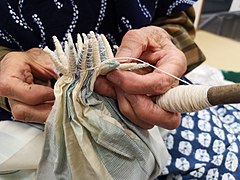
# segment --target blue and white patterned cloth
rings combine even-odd
[[[170,154],[170,156],[166,167],[163,171],[161,176],[157,179],[162,180],[168,179],[185,180],[193,179],[224,180],[238,180],[240,177],[239,169],[240,170],[239,160],[240,152],[240,104],[229,104],[227,105],[220,105],[212,107],[196,112],[188,114],[182,112],[181,125],[175,130],[171,131],[163,137],[166,146]],[[198,84],[211,85],[217,85],[232,84],[232,82],[225,80],[223,75],[219,69],[203,64],[187,75],[185,80],[190,80]]]
[[[216,106],[194,113],[186,114],[182,114],[182,118],[180,127],[172,131],[163,138],[170,154],[168,164],[162,173],[164,176],[158,178],[161,179],[167,179],[167,177],[173,179],[209,179],[236,180],[240,179],[240,167],[239,163],[240,151],[240,104],[233,105],[226,105]]]

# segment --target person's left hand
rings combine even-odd
[[[160,126],[167,129],[173,129],[179,126],[180,120],[180,113],[173,113],[165,111],[152,101],[150,95],[161,95],[171,88],[178,85],[178,80],[170,76],[155,69],[151,72],[143,75],[135,72],[116,70],[107,75],[107,80],[102,77],[99,77],[95,85],[95,90],[102,95],[116,97],[119,105],[120,111],[131,121],[138,126],[144,129],[148,129],[156,125]],[[126,33],[115,57],[132,57],[141,59],[175,76],[180,77],[185,73],[187,65],[185,55],[172,43],[171,38],[167,32],[159,27],[150,26],[135,30],[131,30]]]
[[[53,69],[53,65],[49,55],[41,49],[37,48],[33,48],[29,50],[24,52],[11,52],[6,55],[2,60],[0,64],[0,96],[3,96],[7,98],[10,106],[13,117],[17,120],[27,122],[44,123],[46,120],[51,109],[55,99],[53,89],[50,80],[59,78]]]

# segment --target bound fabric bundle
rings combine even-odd
[[[118,61],[113,60],[113,54],[109,45],[106,39],[103,35],[95,35],[92,31],[87,35],[83,34],[83,42],[80,35],[78,35],[78,41],[75,47],[70,34],[67,42],[64,46],[64,50],[56,37],[53,38],[56,48],[55,52],[45,48],[50,54],[56,66],[56,70],[62,75],[56,83],[54,89],[56,100],[45,126],[45,142],[41,160],[39,166],[37,176],[38,179],[89,179],[126,179],[153,179],[159,175],[165,164],[168,156],[168,154],[160,135],[158,142],[154,140],[150,133],[135,126],[124,117],[119,111],[115,100],[105,97],[99,95],[93,91],[94,82],[99,74],[103,75],[110,71],[119,67],[120,65]]]

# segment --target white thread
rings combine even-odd
[[[190,85],[190,83],[179,78],[165,71],[160,69],[160,68],[154,66],[149,63],[146,62],[140,59],[131,57],[118,57],[116,58],[116,57],[112,59],[119,60],[123,60],[127,61],[127,59],[134,60],[138,61],[144,64],[146,64],[151,67],[159,71],[172,77],[186,84]]]
[[[157,97],[156,102],[161,108],[167,111],[172,112],[193,112],[201,110],[208,107],[212,106],[209,102],[207,98],[207,93],[210,87],[209,86],[197,85],[182,85],[172,88],[162,95]]]
[[[139,63],[122,63],[124,64],[120,64],[118,68],[118,69],[132,71],[133,70],[140,69],[145,67],[149,67],[148,66],[147,64]]]

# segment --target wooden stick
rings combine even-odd
[[[238,83],[239,84],[224,85],[220,86],[216,86],[212,87],[208,90],[207,97],[210,104],[214,106],[215,105],[225,104],[240,103],[240,84]]]

